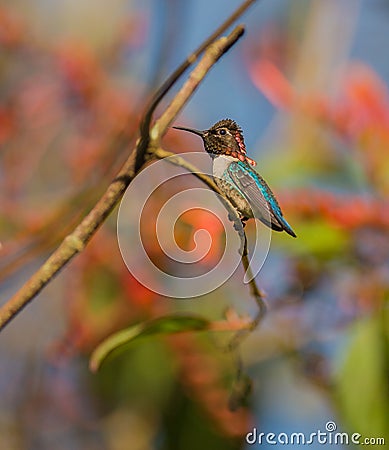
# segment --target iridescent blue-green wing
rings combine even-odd
[[[260,220],[266,225],[276,231],[285,231],[292,236],[296,237],[295,233],[284,218],[280,207],[273,193],[263,178],[247,164],[239,162],[230,164],[227,170],[230,176],[236,186],[245,197],[254,211],[254,216]]]

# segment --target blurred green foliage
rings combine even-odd
[[[141,285],[127,271],[117,247],[115,221],[111,217],[86,249],[31,309],[27,308],[1,337],[2,373],[0,377],[0,434],[3,448],[108,450],[243,449],[245,435],[253,426],[270,431],[311,431],[334,415],[339,418],[338,431],[360,432],[364,437],[385,437],[389,443],[389,335],[388,312],[389,286],[389,92],[382,70],[367,62],[353,60],[351,48],[361,36],[379,61],[385,62],[386,23],[388,11],[382,2],[310,1],[295,2],[261,2],[244,44],[219,64],[196,95],[204,102],[179,120],[200,128],[216,106],[219,114],[243,114],[251,128],[246,140],[259,139],[248,152],[258,160],[258,169],[273,188],[299,239],[294,240],[274,233],[269,257],[256,280],[266,290],[269,312],[262,326],[246,340],[241,350],[244,368],[253,380],[253,393],[244,406],[233,412],[228,409],[232,383],[240,364],[222,349],[232,333],[257,311],[239,270],[223,287],[201,298],[185,302],[163,298]],[[2,294],[7,297],[91,208],[116,173],[136,137],[140,113],[149,91],[142,69],[156,28],[151,18],[164,22],[160,53],[152,79],[164,77],[158,70],[170,59],[182,58],[185,30],[203,31],[203,27],[193,27],[189,2],[156,2],[154,12],[146,1],[140,9],[132,2],[65,2],[39,2],[44,18],[39,19],[37,3],[19,1],[0,8],[0,275]],[[181,249],[191,249],[196,229],[206,229],[223,250],[225,237],[208,217],[196,213],[177,223],[175,236]],[[299,363],[287,392],[278,386],[270,399],[262,389],[272,380],[263,367],[292,356]],[[175,268],[155,244],[155,224],[150,215],[145,222],[145,235],[157,265],[171,272]],[[163,146],[175,152],[199,150],[186,135],[167,133]],[[209,12],[198,14],[202,22],[220,20],[228,3],[208,2]],[[93,348],[92,365],[95,369],[118,347],[118,356],[107,361],[95,375],[88,372],[87,363]],[[366,33],[368,13],[375,10],[374,33]],[[258,137],[261,117],[267,116],[269,125],[262,137]],[[158,210],[165,198],[154,195],[150,209]],[[171,190],[171,196],[187,186],[177,181]],[[201,268],[206,268],[220,252],[215,250]],[[289,418],[279,423],[284,411],[293,411]],[[295,400],[303,389],[307,398]]]

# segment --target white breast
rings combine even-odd
[[[239,161],[238,159],[231,156],[222,155],[215,157],[213,160],[213,176],[216,178],[222,178],[222,176],[225,171],[230,163],[234,161]]]
[[[223,177],[223,175],[230,163],[239,161],[238,159],[231,156],[220,155],[213,159],[213,174],[214,180],[216,184],[226,196],[230,201],[238,210],[244,217],[249,218],[253,218],[253,212],[248,202],[244,196],[240,194],[238,189],[234,189],[232,179],[229,183],[229,177]]]

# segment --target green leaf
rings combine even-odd
[[[324,258],[331,258],[335,255],[346,253],[349,246],[349,236],[346,231],[334,228],[329,225],[324,221],[320,220],[313,220],[305,222],[297,222],[293,224],[293,228],[298,236],[298,245],[296,240],[281,239],[284,237],[278,235],[279,244],[291,253],[302,256],[306,254],[315,255]]]
[[[360,433],[364,437],[383,437],[388,440],[388,429],[389,406],[387,401],[389,397],[388,362],[388,328],[387,318],[382,311],[381,314],[355,324],[353,340],[350,344],[345,360],[341,368],[336,386],[339,405],[342,414],[351,431]]]
[[[172,334],[187,331],[195,331],[204,330],[209,327],[209,321],[201,317],[190,315],[171,315],[143,322],[120,331],[110,336],[101,343],[92,353],[89,366],[92,371],[96,372],[109,355],[120,350],[122,351],[126,349],[127,345],[132,343],[136,339],[147,336],[162,334]]]

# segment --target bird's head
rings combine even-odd
[[[245,161],[254,166],[256,163],[246,155],[246,149],[242,131],[238,124],[231,119],[224,119],[214,124],[211,128],[203,131],[184,127],[173,127],[173,128],[190,132],[199,136],[203,139],[205,150],[213,157],[221,155],[231,156],[240,160],[241,161]]]

